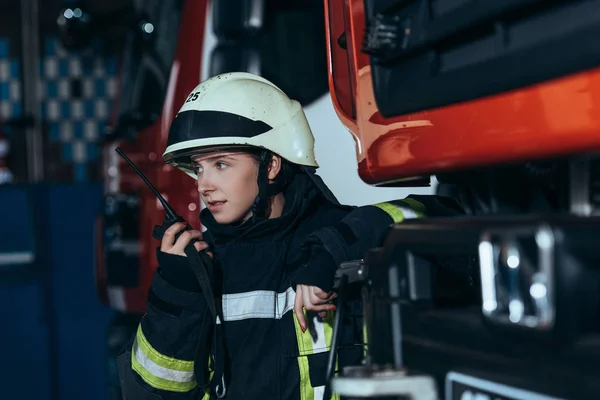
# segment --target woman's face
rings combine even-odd
[[[246,153],[222,151],[192,157],[198,175],[197,186],[201,199],[219,224],[230,224],[247,220],[251,215],[251,208],[258,193],[257,177],[258,173],[258,164],[255,158]]]

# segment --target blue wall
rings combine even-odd
[[[101,304],[96,296],[93,273],[94,251],[94,218],[99,206],[102,192],[101,185],[81,184],[82,185],[48,186],[0,187],[0,242],[10,236],[21,238],[32,246],[37,259],[28,271],[13,268],[7,271],[0,266],[0,342],[3,349],[0,366],[0,398],[5,399],[37,400],[106,399],[106,367],[105,332],[113,313]],[[0,252],[11,251],[0,246]]]

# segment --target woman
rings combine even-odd
[[[186,225],[178,222],[166,230],[157,253],[159,266],[148,296],[148,311],[142,320],[134,341],[118,359],[124,396],[128,399],[190,399],[213,398],[242,399],[319,399],[323,397],[327,362],[332,330],[334,273],[340,262],[362,258],[367,249],[378,246],[388,226],[404,218],[404,214],[417,215],[409,206],[423,207],[415,199],[357,208],[340,205],[315,172],[314,139],[302,108],[268,80],[246,73],[231,73],[214,77],[202,83],[192,91],[171,126],[164,160],[195,178],[205,208],[199,215],[206,232],[190,230],[176,236]],[[215,264],[208,270],[213,286],[203,291],[191,264],[197,257],[189,251],[191,242],[198,252],[207,251]],[[339,366],[360,363],[362,348],[356,345],[340,351]],[[349,323],[344,342],[362,344],[362,328]],[[211,306],[217,299],[214,316]]]

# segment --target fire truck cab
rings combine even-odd
[[[439,194],[447,196],[463,211],[459,217],[430,216],[393,225],[382,246],[371,250],[364,258],[343,266],[339,276],[361,284],[367,347],[363,365],[341,372],[332,381],[333,392],[352,398],[473,399],[588,399],[600,396],[600,345],[598,243],[600,239],[596,174],[600,147],[600,51],[593,37],[600,29],[600,1],[348,0],[325,0],[330,91],[338,116],[355,138],[358,172],[366,183],[385,186],[410,186],[437,177]]]

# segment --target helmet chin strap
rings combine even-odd
[[[269,184],[268,179],[268,168],[272,155],[270,151],[264,150],[261,153],[258,169],[258,176],[257,180],[258,186],[258,194],[252,206],[252,216],[253,222],[258,222],[258,220],[263,220],[266,216],[268,204],[268,198],[267,189]]]
[[[266,219],[269,198],[281,192],[285,183],[283,179],[276,180],[276,183],[269,183],[268,175],[269,173],[269,166],[272,159],[273,153],[267,150],[263,150],[261,153],[258,169],[258,176],[257,180],[258,186],[258,194],[251,209],[252,211],[252,222],[255,223]],[[283,174],[283,170],[279,172]]]

